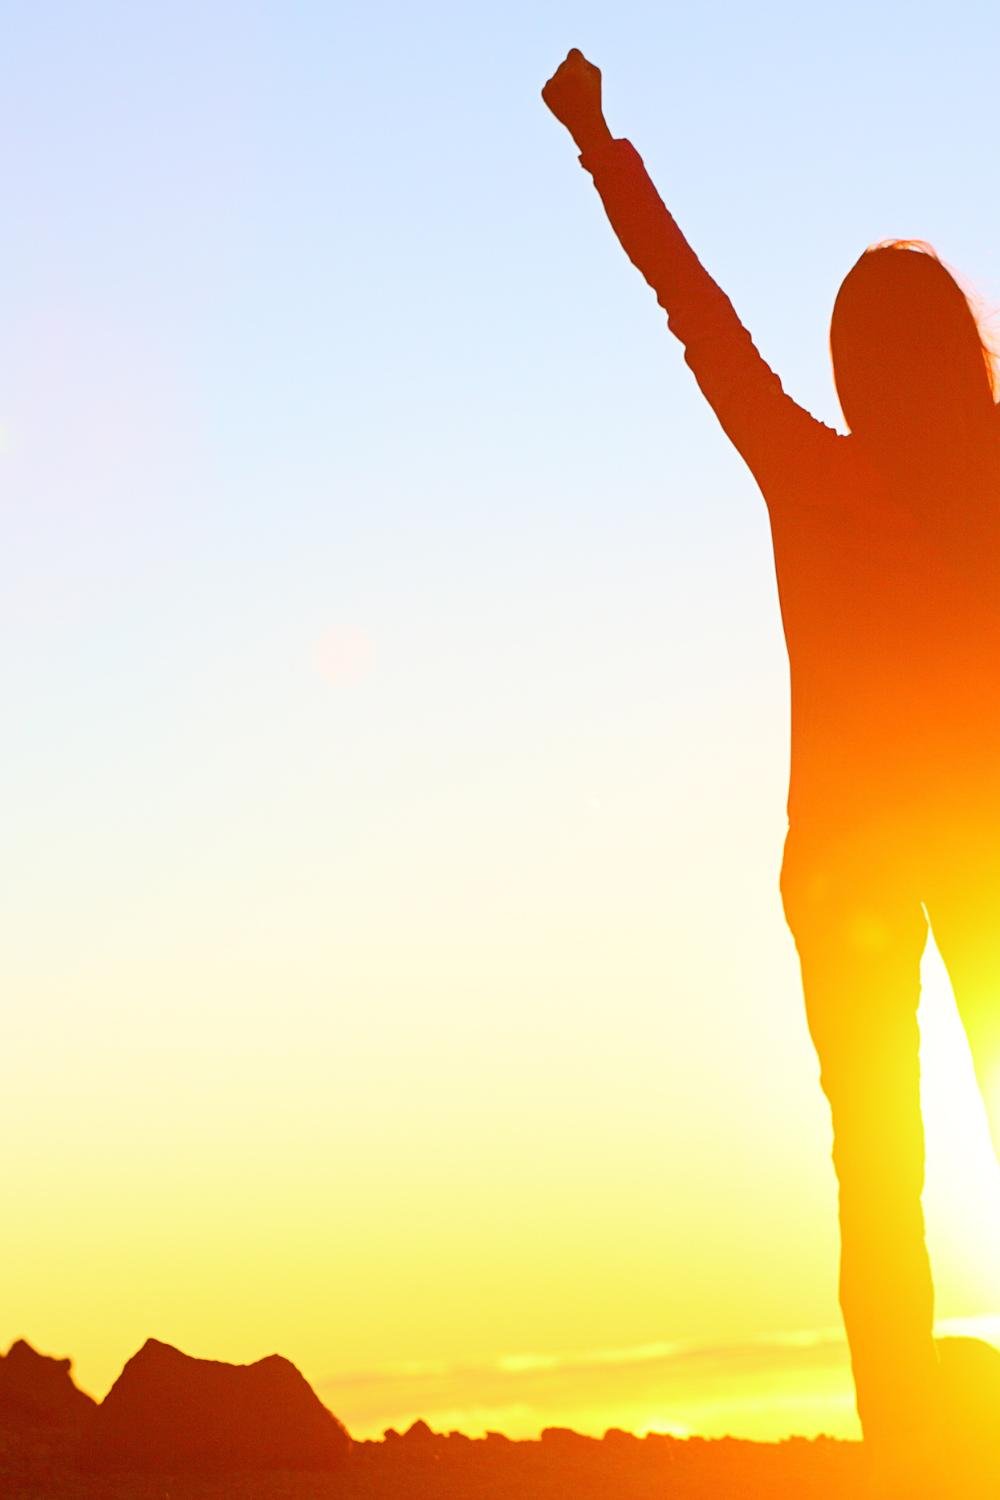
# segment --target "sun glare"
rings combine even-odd
[[[927,1184],[925,1199],[929,1241],[937,1270],[939,1319],[960,1316],[984,1319],[1000,1310],[1000,1169],[993,1151],[985,1109],[943,961],[931,941],[923,963],[923,996],[920,1010],[922,1082],[927,1150]]]

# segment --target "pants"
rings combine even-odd
[[[873,1445],[915,1448],[932,1429],[937,1411],[932,1282],[925,1241],[921,1200],[924,1178],[924,1140],[920,1096],[918,1010],[921,958],[930,922],[947,968],[982,1087],[1000,1060],[1000,821],[968,817],[921,824],[916,831],[887,822],[834,832],[792,827],[787,838],[780,885],[786,914],[799,953],[808,1025],[819,1058],[821,1084],[831,1107],[841,1235],[840,1297],[864,1436]]]

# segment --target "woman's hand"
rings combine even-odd
[[[572,48],[542,90],[542,98],[550,110],[570,132],[582,154],[612,137],[604,119],[602,109],[600,70],[586,59],[578,49]]]

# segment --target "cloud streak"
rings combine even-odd
[[[847,1351],[839,1329],[792,1331],[727,1344],[669,1341],[568,1352],[514,1352],[482,1364],[403,1363],[331,1376],[318,1384],[323,1397],[357,1435],[376,1435],[385,1426],[405,1427],[419,1415],[443,1431],[450,1425],[475,1434],[505,1414],[509,1435],[532,1436],[548,1425],[570,1425],[598,1433],[615,1424],[639,1431],[747,1431],[760,1435],[760,1397],[786,1430],[852,1428],[853,1419]],[[821,1414],[824,1403],[833,1416],[824,1425]]]
[[[420,1416],[437,1430],[459,1429],[473,1436],[494,1428],[515,1437],[534,1437],[546,1426],[566,1425],[598,1436],[614,1425],[633,1430],[744,1436],[770,1441],[790,1434],[858,1436],[847,1348],[839,1327],[778,1332],[734,1342],[656,1341],[638,1345],[563,1352],[512,1352],[483,1363],[411,1361],[329,1376],[317,1384],[324,1399],[357,1437],[377,1437],[388,1425],[402,1430]],[[1000,1343],[1000,1317],[942,1319],[938,1336],[972,1336]]]

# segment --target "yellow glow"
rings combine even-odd
[[[929,1239],[936,1270],[939,1331],[948,1331],[950,1318],[971,1317],[981,1336],[992,1337],[994,1331],[988,1319],[1000,1312],[1000,1172],[990,1138],[987,1118],[947,974],[932,943],[924,959],[921,1016],[921,1055],[928,1166],[925,1200]]]

